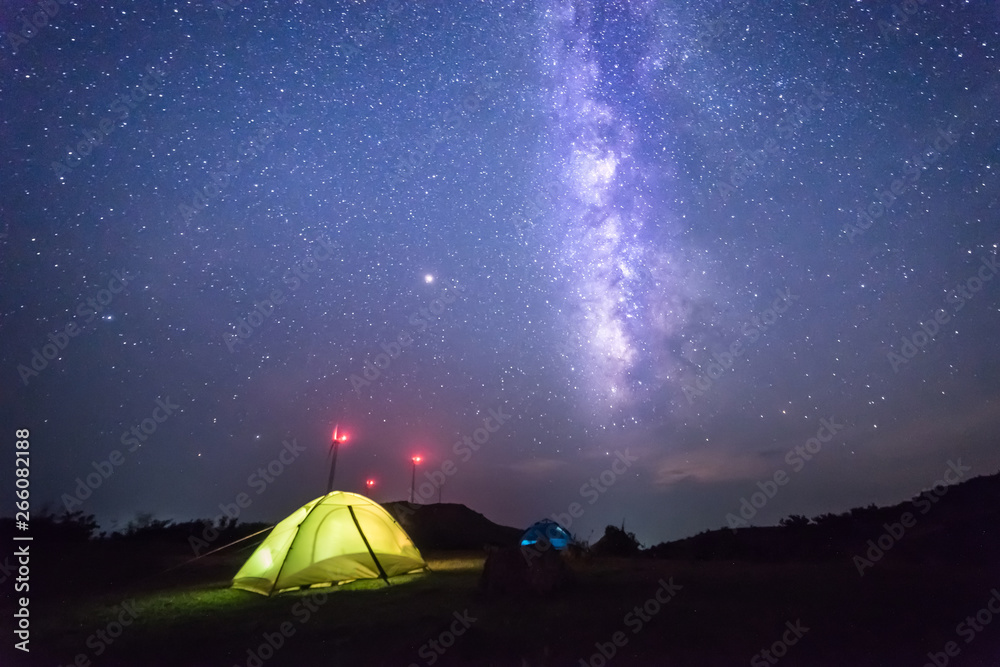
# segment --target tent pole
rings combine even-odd
[[[367,549],[376,565],[380,575],[387,585],[390,585],[387,575],[384,570],[371,547],[356,517],[353,506],[347,505],[352,518]]]
[[[322,502],[325,497],[319,499],[316,503],[307,513],[305,517],[296,525],[294,534],[285,553],[277,574],[276,574],[274,582],[271,587],[271,590],[268,594],[269,597],[273,593],[287,562],[289,554],[302,525],[309,517],[322,503]]]

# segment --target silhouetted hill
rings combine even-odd
[[[644,555],[660,558],[703,560],[722,559],[775,562],[813,560],[854,559],[855,566],[864,569],[884,558],[899,562],[950,565],[955,564],[984,565],[1000,561],[1000,472],[923,492],[910,500],[893,506],[856,508],[838,515],[826,514],[810,519],[799,515],[783,519],[780,526],[728,528],[709,531],[681,540],[659,544],[645,551]]]
[[[399,501],[382,504],[403,527],[420,550],[481,550],[485,544],[517,544],[524,530],[496,524],[482,515],[461,504],[449,503],[422,505]]]

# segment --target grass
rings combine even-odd
[[[432,572],[394,578],[390,587],[378,581],[359,581],[336,587],[265,597],[228,588],[227,578],[204,579],[204,573],[220,571],[218,564],[199,572],[77,600],[66,599],[37,621],[32,643],[48,665],[68,665],[81,652],[99,665],[248,665],[249,652],[264,643],[265,634],[293,630],[278,652],[263,665],[427,665],[434,654],[436,665],[579,665],[620,630],[629,641],[616,655],[613,665],[747,665],[754,654],[780,638],[786,621],[802,620],[809,633],[782,658],[781,665],[923,665],[928,652],[955,638],[955,624],[981,608],[1000,579],[991,572],[896,568],[884,563],[861,578],[849,563],[769,564],[605,559],[573,562],[577,585],[562,593],[544,598],[485,598],[477,588],[483,560],[482,554],[427,554]],[[116,619],[122,600],[133,598],[140,615],[99,657],[86,641]],[[972,644],[963,647],[960,666],[993,664],[1000,653],[1000,618]],[[683,588],[636,632],[626,621],[628,613],[654,596],[661,579],[672,579]],[[429,651],[428,641],[441,637],[464,611],[476,620],[441,657]]]

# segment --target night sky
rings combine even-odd
[[[3,1],[0,7],[0,137],[0,391],[2,432],[12,450],[15,429],[31,429],[33,506],[94,512],[106,528],[120,528],[141,511],[179,520],[214,516],[243,491],[253,500],[240,519],[276,521],[325,491],[332,429],[349,434],[339,453],[335,487],[390,501],[408,497],[413,454],[426,498],[457,501],[507,525],[522,526],[580,504],[569,530],[594,542],[608,523],[624,524],[647,545],[720,526],[781,470],[788,478],[750,523],[901,501],[936,483],[955,461],[981,476],[1000,468],[1000,279],[996,278],[1000,228],[1000,11],[993,2],[886,2],[835,0],[755,2],[470,2],[60,3],[43,22],[35,3]],[[13,497],[12,466],[4,466],[5,493]],[[76,495],[88,476],[99,485]]]

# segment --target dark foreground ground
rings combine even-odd
[[[796,665],[825,666],[924,665],[952,641],[954,657],[938,655],[938,664],[1000,666],[1000,615],[978,631],[956,632],[958,624],[987,606],[993,588],[1000,587],[1000,567],[935,569],[880,562],[860,577],[852,563],[763,564],[632,559],[595,559],[572,562],[577,585],[551,597],[487,599],[477,589],[484,556],[475,554],[426,554],[434,572],[398,578],[390,588],[375,582],[360,582],[331,589],[266,598],[226,587],[245,554],[206,559],[184,569],[132,583],[118,583],[113,574],[66,570],[61,577],[101,577],[73,590],[76,597],[61,594],[58,586],[33,597],[31,656],[12,651],[8,632],[0,659],[2,665],[137,665],[204,666],[515,665],[604,665],[598,645],[610,653],[617,632],[619,643],[610,665]],[[137,617],[109,645],[95,633],[113,631],[125,600],[130,600]],[[652,603],[658,593],[665,599],[661,581],[675,584],[674,595],[666,604]],[[775,644],[781,660],[757,654]],[[787,623],[799,627],[800,638],[787,631]],[[648,603],[644,619],[632,611]],[[267,635],[281,648],[267,649]],[[783,635],[795,644],[781,646]],[[277,639],[283,625],[288,638]],[[5,598],[4,618],[11,619]]]

